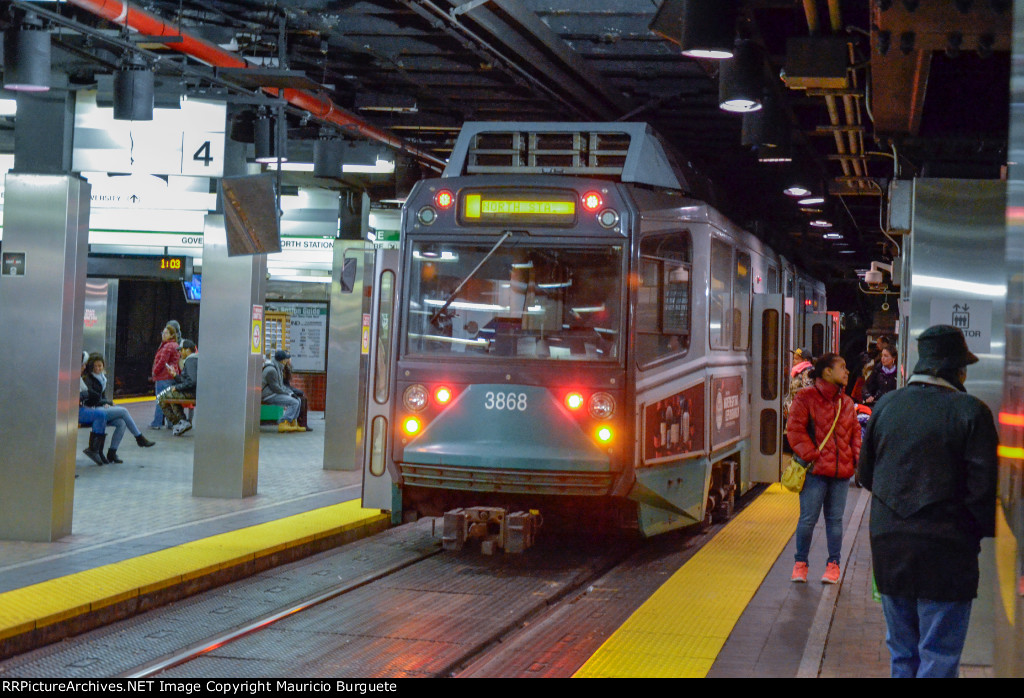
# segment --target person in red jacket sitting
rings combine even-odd
[[[804,486],[800,494],[800,515],[796,532],[796,551],[792,582],[807,582],[808,559],[814,527],[824,509],[828,554],[827,566],[821,582],[833,584],[838,583],[840,576],[840,558],[843,517],[850,479],[854,475],[861,444],[861,429],[857,420],[854,401],[844,392],[849,376],[845,360],[837,354],[827,353],[815,361],[813,373],[814,384],[800,391],[792,403],[787,424],[787,437],[795,455],[809,465]]]

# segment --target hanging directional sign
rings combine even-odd
[[[112,109],[97,106],[95,92],[79,92],[76,101],[75,132],[72,168],[76,171],[222,177],[226,108],[224,103],[195,99],[183,101],[180,109],[155,109],[152,121],[114,121]]]
[[[964,332],[968,347],[974,353],[991,353],[992,319],[992,301],[957,298],[936,298],[931,300],[930,313],[930,324],[951,325],[960,329]]]

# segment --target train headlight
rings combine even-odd
[[[408,417],[403,423],[403,427],[406,433],[410,435],[416,434],[420,429],[420,423],[418,419],[414,417]]]
[[[420,384],[414,384],[406,389],[403,395],[403,403],[408,410],[414,412],[418,412],[422,410],[426,407],[428,399],[428,394],[424,386]]]
[[[593,418],[601,420],[608,419],[614,414],[615,408],[615,400],[609,393],[599,392],[591,396],[589,404],[589,410],[590,414]]]
[[[430,225],[437,219],[437,212],[432,206],[424,206],[418,211],[417,218],[422,225]]]
[[[603,200],[600,194],[595,191],[589,191],[583,195],[581,202],[584,209],[589,212],[595,212],[602,206]]]
[[[434,201],[437,206],[443,210],[451,207],[455,199],[453,193],[448,190],[439,190],[434,198]]]
[[[618,212],[613,209],[608,208],[601,211],[598,215],[597,219],[600,225],[607,229],[613,228],[620,220]]]
[[[607,443],[611,441],[613,434],[611,429],[607,427],[601,427],[597,432],[597,436],[598,440],[602,443]]]

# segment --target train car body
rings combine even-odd
[[[481,506],[540,511],[544,518],[634,526],[648,536],[730,514],[734,497],[755,482],[778,480],[781,462],[781,412],[792,346],[814,344],[818,354],[837,345],[833,320],[825,312],[824,288],[703,202],[690,198],[656,135],[644,124],[466,124],[444,176],[418,183],[404,205],[400,250],[379,253],[375,274],[364,474],[364,505],[400,513],[438,516],[455,508]]]

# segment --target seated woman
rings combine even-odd
[[[144,437],[126,408],[115,406],[103,396],[106,384],[103,356],[90,353],[82,370],[82,382],[85,389],[81,403],[88,408],[98,408],[104,412],[107,424],[116,426],[111,438],[110,447],[105,456],[107,463],[124,463],[117,457],[117,450],[126,429],[132,433],[139,447],[149,447],[156,444]],[[98,449],[102,452],[104,436],[98,440]]]

